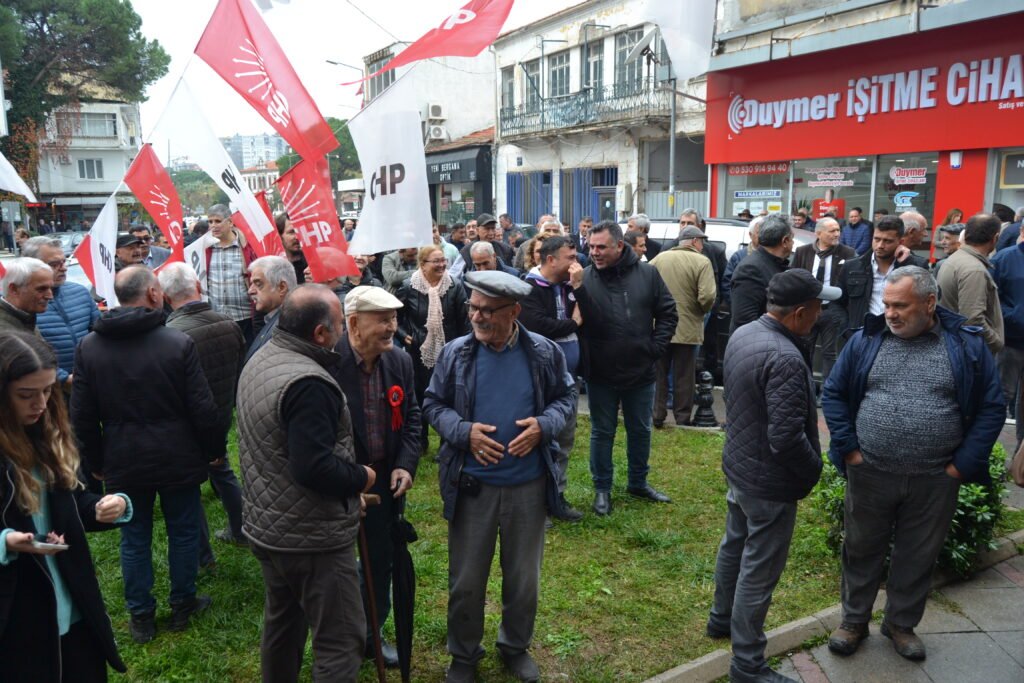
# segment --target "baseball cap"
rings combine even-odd
[[[141,244],[142,240],[137,236],[129,232],[118,232],[116,240],[116,248],[120,248],[136,244]]]
[[[478,226],[484,226],[490,223],[497,223],[497,221],[493,215],[484,213],[479,215],[476,220]]]
[[[821,284],[809,271],[799,268],[792,268],[772,277],[768,286],[768,303],[779,306],[795,306],[809,301],[816,298],[825,301],[834,301],[840,298],[842,294],[842,290],[836,287]]]

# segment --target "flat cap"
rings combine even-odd
[[[476,218],[478,226],[483,226],[492,223],[497,223],[497,221],[493,215],[484,213],[480,215]]]
[[[682,230],[679,237],[682,240],[698,238],[706,238],[706,234],[697,227],[691,225]]]
[[[778,306],[794,306],[808,302],[816,298],[825,301],[834,301],[842,297],[842,290],[836,287],[824,285],[815,278],[809,271],[799,268],[791,268],[773,276],[769,283],[767,292],[768,302]]]
[[[118,232],[116,239],[116,248],[120,248],[140,243],[143,241],[138,237],[129,232]]]
[[[403,303],[385,289],[381,287],[361,285],[354,288],[346,295],[344,303],[344,311],[346,315],[361,312],[388,311],[396,310],[403,307]]]
[[[468,288],[479,292],[485,296],[493,298],[509,298],[519,301],[530,295],[532,288],[529,284],[510,274],[500,271],[475,271],[467,274],[464,281]]]
[[[939,226],[938,231],[950,234],[958,235],[962,233],[966,226],[962,223],[953,223],[955,224],[950,224]]]

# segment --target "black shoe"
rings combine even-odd
[[[583,517],[583,513],[572,507],[563,494],[559,494],[560,504],[558,512],[553,515],[556,519],[568,522],[579,522]]]
[[[155,612],[143,614],[130,614],[129,629],[132,641],[138,644],[144,644],[153,640],[156,632],[155,617]]]
[[[654,502],[665,503],[672,503],[671,499],[666,495],[653,488],[650,484],[644,484],[644,486],[635,488],[631,487],[627,488],[627,493],[632,496],[649,500]]]
[[[475,683],[476,679],[476,666],[469,664],[453,661],[450,664],[446,673],[445,683]]]
[[[214,537],[218,540],[238,547],[247,548],[249,547],[249,540],[243,536],[237,536],[232,533],[230,529],[222,529],[215,532]]]
[[[381,650],[384,663],[387,668],[397,668],[399,665],[399,660],[397,650],[394,645],[382,639],[381,644]],[[364,655],[365,659],[370,660],[375,660],[375,649],[372,639],[368,639],[366,649]]]
[[[610,514],[612,510],[612,504],[610,494],[610,492],[602,491],[595,492],[595,497],[593,505],[593,511],[599,516],[606,516]]]
[[[709,621],[706,626],[706,634],[709,638],[716,639],[722,639],[731,638],[731,629],[729,628],[722,629],[715,626]]]
[[[212,598],[207,595],[200,595],[194,597],[188,602],[172,605],[172,612],[167,624],[168,630],[175,631],[180,631],[184,630],[188,627],[191,617],[207,609],[212,604]]]
[[[657,429],[663,429],[664,427],[664,421],[662,420],[656,420],[652,422],[654,428]]]
[[[520,681],[528,683],[534,683],[540,680],[540,674],[538,666],[529,653],[525,651],[511,655],[507,655],[499,650],[499,654],[505,667],[513,677]]]

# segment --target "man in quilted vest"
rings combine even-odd
[[[342,334],[342,310],[338,298],[327,286],[310,284],[299,287],[285,298],[273,337],[245,364],[239,383],[237,410],[240,463],[244,482],[243,531],[261,565],[266,590],[261,648],[262,678],[265,683],[287,683],[298,680],[308,630],[312,630],[314,681],[356,681],[365,646],[366,630],[354,549],[361,511],[360,494],[375,485],[374,469],[356,464],[352,426],[344,394],[326,368],[339,360],[334,348]]]
[[[764,623],[774,588],[785,566],[794,528],[798,502],[812,490],[822,471],[814,391],[809,352],[802,340],[811,330],[821,313],[821,300],[834,301],[840,297],[839,289],[824,285],[806,270],[792,269],[772,276],[767,289],[767,313],[735,331],[725,351],[724,369],[727,433],[722,465],[728,483],[726,529],[718,554],[715,575],[715,594],[706,632],[712,638],[731,638],[733,655],[730,670],[731,683],[781,683],[792,680],[770,669],[765,659]]]

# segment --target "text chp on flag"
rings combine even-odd
[[[115,267],[115,252],[118,224],[117,195],[115,191],[107,200],[87,235],[75,250],[74,256],[93,285],[97,295],[105,300],[108,308],[113,308],[119,305],[114,289]]]
[[[303,159],[316,159],[335,149],[339,144],[328,124],[298,77],[287,57],[260,14],[248,0],[220,0],[195,50],[196,54],[202,59],[272,125]]]
[[[420,119],[412,80],[415,75],[415,69],[394,83],[363,110],[349,121],[349,127],[358,155],[364,179],[369,179],[359,225],[350,247],[352,253],[369,254],[432,244],[432,222]]]
[[[348,85],[365,80],[384,72],[423,59],[445,56],[456,56],[473,57],[492,44],[500,32],[511,10],[513,0],[472,0],[453,14],[445,18],[438,27],[429,31],[391,60],[382,69],[361,79],[341,84]]]
[[[275,227],[247,184],[241,181],[241,174],[202,114],[198,104],[184,80],[178,84],[157,127],[163,135],[173,142],[176,148],[207,173],[227,196],[231,205],[244,219],[235,224],[259,256],[283,254],[283,248]]]
[[[150,143],[145,143],[125,175],[124,181],[167,238],[171,246],[171,256],[155,270],[159,271],[167,263],[184,261],[183,212],[179,196],[167,171],[156,155]]]
[[[359,274],[359,270],[349,252],[349,247],[341,230],[330,187],[329,171],[325,159],[314,162],[303,160],[294,166],[276,181],[287,215],[294,226],[314,281],[322,283],[340,277]]]

